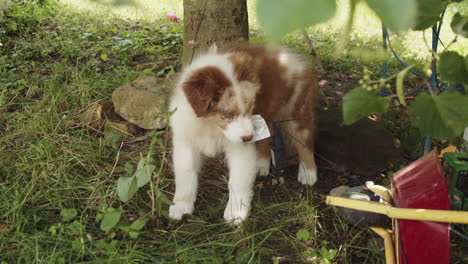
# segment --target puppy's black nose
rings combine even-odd
[[[253,136],[251,135],[247,136],[245,136],[241,137],[242,141],[244,142],[248,142],[252,140]]]

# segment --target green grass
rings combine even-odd
[[[236,229],[223,222],[222,213],[227,200],[226,184],[223,180],[225,169],[221,166],[207,167],[201,186],[195,215],[180,222],[169,221],[166,217],[167,205],[159,202],[162,209],[155,208],[151,188],[145,185],[129,203],[119,203],[116,192],[117,178],[125,174],[125,162],[136,166],[140,152],[147,153],[151,137],[138,143],[127,139],[121,147],[110,146],[103,136],[86,126],[76,127],[70,122],[80,117],[83,111],[96,101],[110,98],[114,89],[144,73],[164,76],[173,69],[180,69],[181,39],[181,25],[167,22],[164,18],[165,12],[173,12],[181,16],[181,1],[140,1],[142,8],[128,7],[112,8],[87,1],[79,8],[75,5],[53,5],[49,8],[18,6],[7,19],[0,18],[0,263],[319,263],[326,253],[336,250],[337,254],[331,263],[383,263],[383,254],[378,243],[379,239],[368,230],[349,225],[340,220],[334,208],[324,206],[322,197],[296,183],[294,177],[287,177],[286,184],[272,186],[265,181],[262,188],[256,187],[252,214],[246,225]],[[309,30],[320,51],[320,55],[332,74],[338,72],[357,76],[365,65],[372,68],[373,62],[363,62],[346,55],[337,59],[332,57],[332,48],[337,39],[337,29],[329,23]],[[164,147],[158,146],[153,157],[158,167],[162,165],[162,172],[152,181],[153,187],[172,197],[173,181],[170,162],[163,157]],[[117,208],[123,206],[124,213],[118,225],[109,232],[100,230],[99,217],[110,207]],[[357,33],[351,45],[378,45],[378,31],[367,38]],[[135,238],[124,228],[141,217],[150,219]],[[305,53],[303,41],[293,34],[284,40],[286,44]],[[64,220],[60,212],[71,208],[76,209],[77,214],[72,220]],[[306,230],[311,236],[303,241],[295,236],[299,230]],[[251,15],[253,35],[256,31],[255,16]],[[251,14],[255,14],[253,4],[249,3]]]

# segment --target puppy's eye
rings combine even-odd
[[[233,119],[234,117],[235,116],[231,113],[223,113],[222,118],[222,119],[229,120]]]

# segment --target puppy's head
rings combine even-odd
[[[209,122],[220,128],[227,139],[232,142],[248,142],[252,140],[254,130],[251,119],[252,114],[255,102],[255,97],[259,87],[256,81],[259,79],[252,73],[248,72],[247,68],[241,69],[233,63],[232,72],[227,72],[219,67],[213,66],[208,66],[202,67],[192,72],[190,76],[186,79],[182,86],[185,94],[197,117]]]

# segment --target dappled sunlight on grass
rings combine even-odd
[[[144,20],[159,19],[164,17],[168,13],[174,13],[181,18],[183,14],[182,0],[137,0],[135,5],[114,5],[108,0],[100,1],[82,0],[78,1],[72,0],[60,0],[61,2],[66,3],[84,11],[110,14],[131,19]]]

